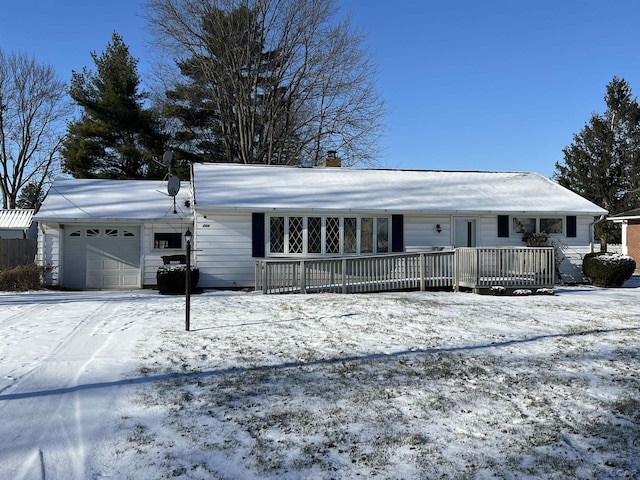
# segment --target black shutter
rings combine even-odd
[[[252,257],[264,258],[265,254],[265,213],[252,213]]]
[[[566,236],[569,237],[573,238],[577,237],[577,217],[575,216],[567,216],[566,219],[566,224],[567,232]]]
[[[404,234],[403,219],[403,215],[392,215],[392,252],[404,252]]]
[[[509,237],[509,216],[507,215],[499,215],[498,218],[498,237]]]

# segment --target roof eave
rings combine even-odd
[[[448,209],[439,210],[437,209],[396,209],[392,208],[384,209],[358,208],[346,208],[348,209],[317,207],[296,207],[250,206],[203,205],[195,205],[194,211],[205,211],[236,212],[242,213],[263,212],[308,212],[333,214],[345,212],[354,212],[366,214],[378,214],[382,213],[391,214],[420,215],[467,215],[471,216],[484,215],[513,215],[522,214],[539,216],[546,215],[561,216],[572,215],[597,217],[606,214],[607,210],[593,211],[559,210],[554,211],[532,210],[514,210],[494,209],[490,210]]]

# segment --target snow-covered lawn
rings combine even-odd
[[[636,276],[622,289],[561,287],[554,296],[504,297],[442,292],[351,295],[265,296],[253,293],[210,292],[192,297],[192,332],[184,332],[184,298],[163,296],[153,291],[113,292],[40,292],[0,295],[0,479],[296,479],[411,478],[595,479],[640,477],[640,281]]]

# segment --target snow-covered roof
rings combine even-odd
[[[435,171],[335,168],[312,168],[217,164],[194,164],[195,209],[277,210],[350,211],[401,213],[511,213],[604,215],[607,211],[567,189],[536,173]]]
[[[30,227],[34,214],[34,209],[2,209],[0,212],[0,229],[25,230]]]
[[[47,221],[87,221],[94,222],[98,221],[129,220],[133,221],[146,220],[167,220],[183,218],[191,215],[191,208],[185,207],[185,202],[190,201],[190,184],[182,181],[180,190],[176,197],[175,205],[177,213],[174,213],[173,198],[167,195],[167,182],[155,180],[119,180],[97,179],[58,179],[53,183],[35,219]]]

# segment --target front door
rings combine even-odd
[[[454,247],[476,247],[476,218],[454,218]]]

